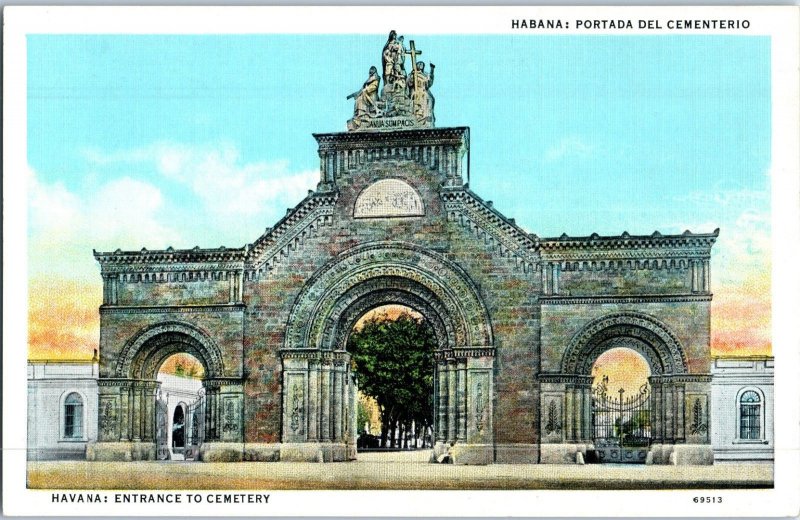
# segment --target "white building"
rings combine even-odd
[[[28,460],[86,459],[86,445],[97,440],[98,412],[98,384],[99,366],[96,356],[90,361],[60,360],[28,361],[27,440]],[[188,417],[191,405],[198,399],[202,384],[200,380],[159,373],[158,379],[161,383],[160,396],[167,409],[165,425],[167,432],[166,446],[170,450],[161,458],[182,459],[186,448]]]
[[[712,364],[712,444],[715,456],[715,461],[774,460],[774,432],[773,423],[774,401],[773,397],[774,357],[725,357],[715,358]]]
[[[164,459],[180,460],[188,456],[193,459],[197,454],[186,454],[186,448],[188,448],[189,430],[191,423],[189,416],[192,406],[200,397],[200,392],[202,388],[202,381],[198,379],[177,376],[163,373],[158,373],[158,379],[161,383],[160,392],[160,401],[166,404],[166,418],[168,423],[166,444],[169,448],[169,457],[163,452],[159,458]]]
[[[28,460],[73,459],[85,459],[86,443],[97,439],[98,375],[98,363],[96,358],[91,361],[28,361]]]

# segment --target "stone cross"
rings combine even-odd
[[[410,55],[412,64],[411,73],[415,75],[414,88],[415,92],[419,92],[418,77],[415,73],[416,71],[416,56],[422,54],[422,52],[415,49],[415,44],[414,40],[410,40],[410,50],[406,51],[405,50],[405,54]]]

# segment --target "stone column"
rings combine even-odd
[[[109,302],[113,305],[118,305],[118,275],[112,275],[109,277],[110,291],[111,301]]]
[[[155,399],[154,390],[154,386],[158,383],[148,382],[143,390],[144,400],[144,411],[145,409],[144,420],[145,426],[144,431],[143,440],[148,441],[154,441],[155,439],[154,433],[155,413],[154,403]]]
[[[459,442],[464,442],[466,439],[467,415],[467,401],[466,397],[467,393],[466,380],[466,359],[458,359],[457,377],[458,419],[457,438]]]
[[[566,442],[570,442],[574,440],[574,415],[573,390],[570,384],[565,387],[565,409],[564,418],[565,440]]]
[[[343,391],[343,383],[342,379],[343,365],[342,361],[336,361],[334,366],[333,375],[332,413],[332,418],[333,432],[332,437],[334,442],[343,442],[342,430],[344,398]]]
[[[330,361],[323,360],[321,367],[320,400],[320,441],[327,442],[331,440],[330,423],[330,396],[331,392],[330,369]]]
[[[560,267],[560,263],[551,264],[553,269],[552,274],[552,294],[557,295],[559,292],[559,287]]]
[[[650,382],[651,386],[651,442],[656,443],[662,443],[664,438],[663,429],[663,397],[662,386],[660,382],[651,378]]]
[[[130,388],[127,384],[120,388],[119,430],[120,440],[127,441],[131,440],[130,416],[131,402]]]
[[[664,429],[665,431],[664,440],[670,442],[674,442],[674,419],[673,388],[672,383],[668,382],[663,385],[665,414],[664,415],[665,422]]]
[[[675,436],[676,440],[684,441],[686,437],[685,426],[685,385],[681,383],[675,383],[675,404],[676,410],[675,414],[676,426],[676,432]]]
[[[447,441],[450,442],[456,440],[456,423],[457,419],[456,412],[456,379],[457,375],[456,372],[455,359],[448,359],[447,363],[448,379],[448,395],[447,418]]]
[[[436,440],[443,442],[446,440],[447,425],[446,421],[447,399],[447,390],[448,386],[447,378],[448,374],[447,369],[447,365],[445,360],[439,360],[437,364],[437,381],[438,385],[437,392],[437,408]]]
[[[315,359],[309,359],[308,364],[308,392],[307,396],[308,416],[308,430],[307,439],[310,441],[319,441],[319,402],[320,394],[319,390],[320,384],[320,367],[319,360]]]
[[[131,404],[132,422],[131,426],[132,434],[132,441],[141,441],[140,428],[140,405],[141,399],[139,386],[135,383],[132,386],[132,399]]]
[[[591,385],[587,386],[584,386],[583,391],[584,406],[583,425],[583,439],[587,441],[593,441],[594,435],[592,427],[592,409],[593,405],[592,396],[592,390]]]
[[[576,441],[580,442],[584,440],[583,433],[583,429],[584,401],[583,388],[577,385],[573,390],[575,411],[575,416],[574,437]]]

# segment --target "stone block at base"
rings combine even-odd
[[[243,459],[245,461],[268,462],[276,462],[280,460],[280,450],[281,444],[277,443],[245,443]]]
[[[494,463],[494,446],[485,444],[456,444],[450,448],[450,452],[453,464],[468,465],[485,465]]]
[[[541,455],[540,460],[541,464],[574,464],[583,463],[586,457],[587,445],[583,444],[543,444],[539,446]],[[577,457],[580,452],[581,457]]]
[[[670,456],[670,462],[675,465],[713,465],[714,461],[714,455],[712,445],[692,445],[688,444],[684,445],[674,445],[672,454]]]
[[[495,444],[495,463],[504,464],[535,464],[539,462],[539,444]]]
[[[89,461],[137,461],[156,460],[156,447],[155,443],[149,442],[94,442],[87,444],[86,451],[86,459]]]
[[[347,444],[341,443],[282,443],[280,446],[280,461],[289,462],[336,462],[352,460],[355,455],[354,451]]]
[[[670,457],[673,451],[674,445],[653,444],[651,446],[646,459],[646,464],[661,465],[670,464]]]
[[[244,444],[240,443],[220,442],[203,443],[200,449],[200,460],[204,462],[242,462],[244,454]]]

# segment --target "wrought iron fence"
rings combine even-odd
[[[608,377],[604,376],[602,380],[593,389],[593,401],[592,420],[595,446],[640,447],[649,446],[651,436],[650,413],[650,389],[647,383],[643,384],[636,394],[625,396],[625,390],[621,388],[613,395],[608,392]]]

